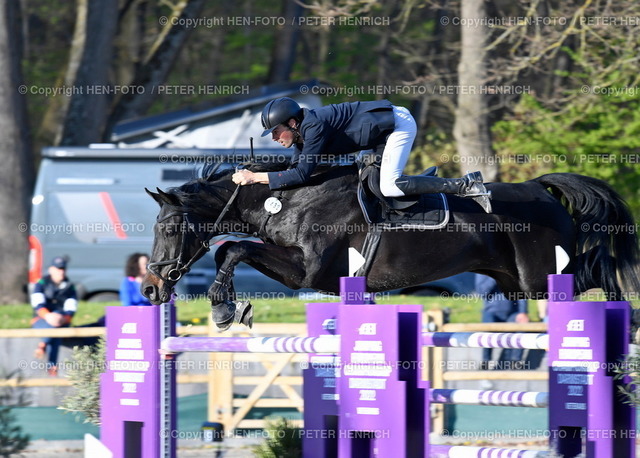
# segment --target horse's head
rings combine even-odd
[[[157,188],[157,193],[145,190],[161,207],[154,228],[154,239],[148,271],[142,282],[141,291],[152,303],[157,304],[169,301],[175,284],[190,270],[191,266],[209,250],[209,241],[215,234],[213,225],[182,201],[177,193],[171,192],[164,192]]]
[[[226,163],[211,163],[202,169],[199,177],[179,187],[164,192],[159,189],[155,192],[145,191],[161,206],[154,229],[154,239],[148,271],[142,282],[141,291],[152,303],[159,304],[169,300],[174,286],[190,269],[192,265],[208,251],[210,239],[221,234],[249,233],[248,224],[242,222],[242,217],[237,214],[237,203],[232,206],[241,189],[230,180],[235,167]]]

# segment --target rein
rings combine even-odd
[[[156,223],[160,223],[172,217],[178,216],[182,216],[183,220],[182,228],[187,223],[187,229],[192,231],[200,243],[200,245],[197,250],[187,262],[184,262],[183,258],[186,247],[186,235],[183,230],[180,252],[176,258],[164,261],[152,262],[148,263],[148,271],[166,283],[170,285],[177,283],[185,274],[189,272],[191,267],[199,257],[210,250],[210,239],[215,235],[215,229],[220,223],[239,193],[240,185],[237,185],[234,191],[216,220],[214,224],[214,230],[207,234],[205,238],[201,238],[196,230],[194,225],[189,220],[189,214],[187,209],[179,207]],[[174,264],[176,265],[167,274],[166,279],[160,272],[159,267],[163,267]]]

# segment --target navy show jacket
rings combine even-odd
[[[389,134],[393,132],[395,125],[393,110],[393,105],[387,100],[380,101],[350,102],[328,105],[314,110],[304,109],[304,116],[298,130],[304,141],[302,145],[295,145],[296,151],[292,159],[293,167],[288,170],[268,173],[270,189],[277,189],[301,184],[307,181],[318,163],[327,155],[337,155],[353,153],[361,150],[374,149],[385,142]]]

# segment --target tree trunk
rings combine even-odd
[[[289,81],[291,72],[294,64],[299,33],[298,18],[302,15],[303,9],[302,5],[296,0],[283,0],[282,17],[286,20],[285,25],[277,27],[273,48],[267,84],[281,83]]]
[[[486,65],[488,57],[485,47],[488,42],[489,29],[485,26],[478,26],[487,16],[483,0],[461,0],[461,53],[458,71],[458,103],[454,128],[454,136],[457,142],[457,147],[460,158],[462,172],[478,170],[482,172],[485,181],[496,181],[500,175],[495,153],[492,148],[491,127],[488,102],[489,95],[486,90],[487,78],[487,72]]]
[[[70,98],[59,144],[80,146],[101,140],[112,94],[112,88],[109,84],[109,74],[112,52],[112,44],[117,27],[118,9],[118,0],[78,0],[78,17],[68,75],[75,73],[73,80],[74,93]]]
[[[168,19],[164,28],[150,54],[140,68],[131,85],[135,90],[121,96],[114,107],[107,123],[103,140],[107,140],[115,124],[124,120],[138,117],[144,115],[155,100],[158,92],[156,88],[164,83],[175,61],[187,38],[194,28],[181,25],[192,21],[199,16],[205,4],[205,0],[182,0],[176,7],[173,14]],[[171,19],[176,17],[180,20]]]
[[[144,21],[148,2],[139,0],[128,0],[119,12],[118,29],[117,35],[114,40],[114,46],[112,64],[112,69],[114,77],[114,84],[128,86],[134,79],[138,69],[144,60],[144,45],[146,25]]]
[[[31,156],[30,143],[25,101],[21,68],[21,41],[20,2],[13,0],[0,0],[0,133],[0,163],[0,181],[3,191],[0,195],[0,219],[3,223],[0,227],[0,250],[3,262],[2,275],[0,275],[0,304],[17,303],[25,302],[26,297],[23,288],[27,283],[28,235],[30,202],[33,182],[33,163]]]

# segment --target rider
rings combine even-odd
[[[286,148],[296,145],[296,151],[293,158],[294,166],[286,171],[270,172],[254,172],[244,169],[235,173],[232,178],[237,185],[247,185],[257,183],[268,184],[272,190],[302,184],[308,180],[323,154],[327,152],[351,153],[384,145],[380,170],[380,189],[384,196],[391,197],[429,193],[445,193],[474,198],[488,214],[491,210],[488,193],[483,183],[480,172],[469,173],[460,178],[442,178],[430,176],[402,176],[416,133],[416,123],[407,108],[392,105],[388,100],[334,104],[315,109],[302,109],[292,98],[282,97],[268,102],[262,113],[263,137],[272,133],[272,138]]]

